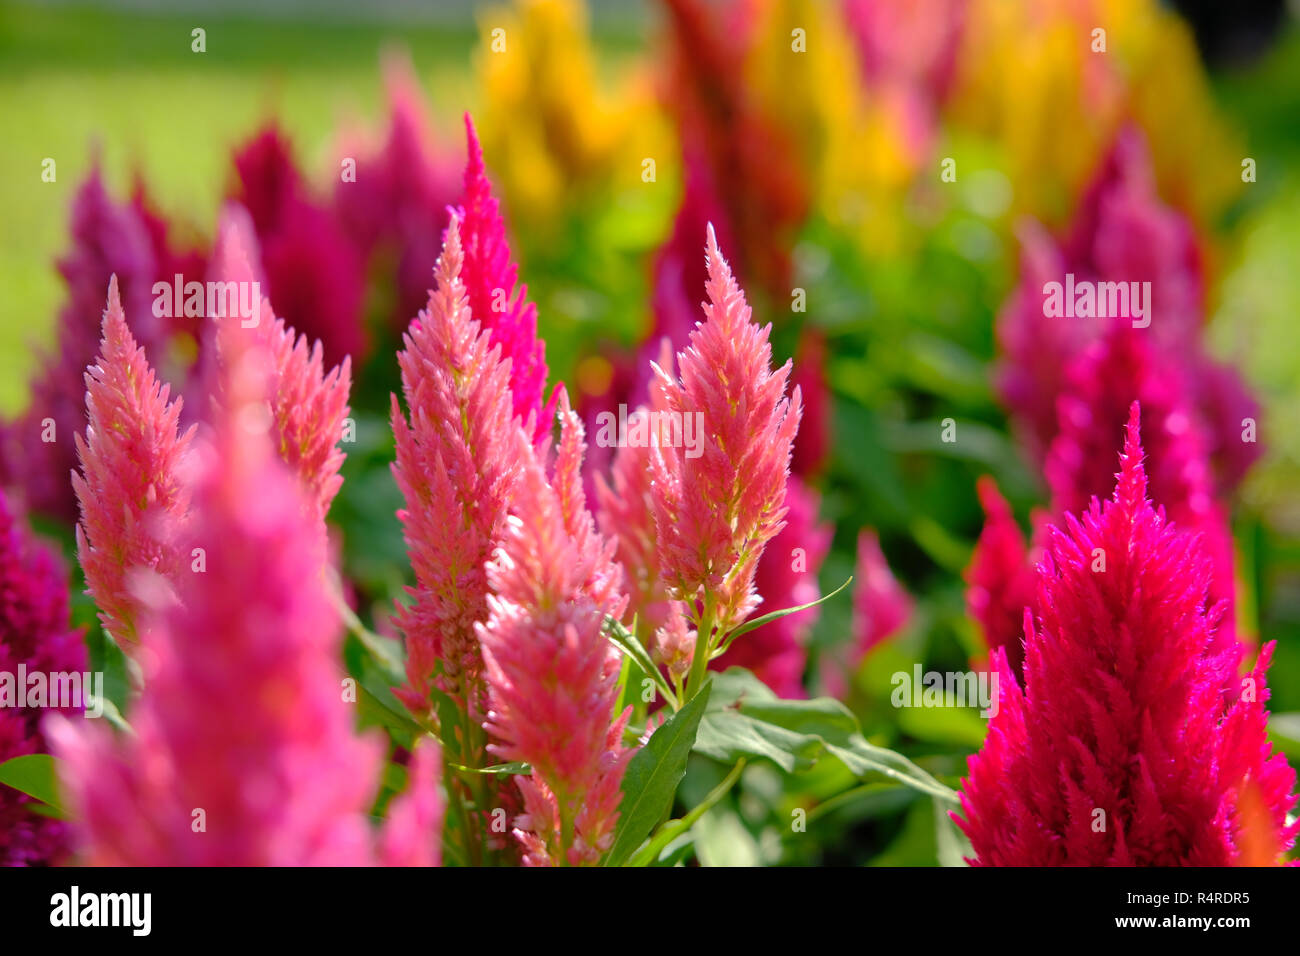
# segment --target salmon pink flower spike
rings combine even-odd
[[[605,569],[611,566],[613,547],[590,529],[590,517],[579,521],[579,534],[570,531],[574,523],[562,488],[581,488],[580,462],[563,453],[557,456],[554,486],[547,482],[540,462],[528,455],[519,486],[519,511],[511,516],[503,543],[488,568],[490,617],[476,628],[482,644],[491,708],[484,726],[497,741],[488,748],[505,761],[525,761],[533,767],[530,777],[516,777],[526,812],[516,820],[516,831],[529,865],[595,864],[611,846],[621,798],[621,778],[633,751],[622,746],[622,734],[631,709],[616,717],[619,660],[604,632],[604,617],[621,618],[627,599],[615,590]],[[576,426],[576,416],[566,410],[566,420]]]
[[[706,320],[691,331],[689,347],[678,355],[679,379],[658,370],[656,384],[668,413],[682,416],[683,440],[672,444],[687,446],[686,436],[693,438],[694,447],[653,448],[655,518],[664,576],[671,597],[692,604],[698,599],[714,605],[713,622],[722,633],[735,628],[759,603],[752,581],[763,548],[783,527],[791,448],[802,414],[799,388],[789,397],[784,394],[792,363],[771,370],[770,325],[762,329],[752,321],[750,309],[717,245],[711,226],[707,234],[708,302],[704,306]]]
[[[305,504],[322,523],[343,481],[339,472],[346,456],[339,446],[349,412],[348,400],[351,384],[351,358],[345,355],[340,365],[325,371],[321,342],[311,344],[274,315],[270,301],[253,295],[247,300],[255,303],[253,316],[227,315],[216,322],[217,351],[221,361],[228,362],[251,348],[261,351],[267,364],[266,395],[278,454],[303,484]],[[245,218],[232,210],[226,215],[214,261],[215,280],[238,285],[242,302],[242,285],[258,281],[252,265],[256,260],[257,245]]]
[[[471,117],[465,114],[468,160],[464,176],[463,217],[461,238],[464,254],[464,284],[472,316],[491,334],[491,344],[501,347],[502,357],[510,360],[510,385],[514,413],[520,422],[530,426],[537,442],[551,433],[556,397],[542,405],[548,371],[545,359],[545,343],[537,337],[537,309],[527,298],[527,287],[518,283],[518,266],[512,261],[504,221],[486,173],[482,152]]]
[[[1023,690],[1001,649],[993,652],[1002,693],[982,751],[969,759],[957,821],[971,841],[977,863],[987,865],[1228,865],[1242,861],[1247,848],[1267,843],[1283,852],[1292,847],[1300,824],[1285,823],[1294,802],[1295,773],[1268,742],[1265,675],[1274,645],[1265,645],[1250,676],[1237,681],[1240,645],[1216,650],[1214,632],[1224,607],[1206,608],[1205,597],[1214,570],[1196,535],[1175,527],[1148,501],[1136,401],[1132,407],[1114,496],[1046,532],[1046,556],[1039,565],[1037,615],[1026,610]]]
[[[87,582],[87,590],[97,603],[104,628],[130,654],[137,640],[142,603],[132,587],[138,587],[141,576],[157,575],[168,589],[176,577],[182,560],[175,547],[175,536],[188,511],[189,489],[180,472],[196,426],[179,435],[178,423],[183,400],[168,403],[169,387],[160,383],[126,324],[115,278],[110,279],[99,361],[85,373],[88,425],[85,436],[74,436],[82,470],[72,475],[72,484],[80,504],[81,520],[76,530],[78,554]]]
[[[355,865],[373,862],[373,842],[366,819],[383,756],[378,740],[361,740],[352,734],[353,710],[340,696],[340,623],[328,597],[324,575],[325,544],[297,481],[276,456],[264,407],[265,377],[273,372],[260,349],[230,355],[222,373],[223,403],[198,468],[185,544],[203,549],[204,564],[179,575],[177,602],[159,611],[143,656],[144,688],[132,712],[133,736],[116,743],[105,728],[76,729],[57,722],[50,729],[66,771],[62,782],[78,815],[85,863],[94,865]]]
[[[473,625],[488,618],[486,565],[501,538],[523,456],[531,454],[524,434],[512,416],[509,382],[510,366],[472,315],[462,279],[463,255],[460,217],[451,217],[427,307],[404,336],[404,349],[398,355],[409,422],[393,396],[391,421],[396,440],[395,478],[407,505],[399,514],[417,586],[409,591],[415,602],[398,613],[398,624],[406,638],[408,686],[400,694],[415,713],[428,712],[430,681],[465,703],[479,718],[483,715],[482,660]]]
[[[0,491],[0,674],[17,675],[21,664],[31,673],[84,673],[87,663],[81,632],[71,628],[67,576],[52,552],[35,544],[15,518],[4,495]],[[58,865],[70,849],[67,823],[31,812],[35,801],[12,787],[0,785],[0,866]],[[24,702],[7,700],[0,707],[0,764],[23,755],[49,752],[41,724],[41,715],[49,709],[30,705],[30,697]],[[64,710],[69,718],[76,718],[74,709]]]

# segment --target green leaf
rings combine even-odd
[[[809,769],[826,754],[834,757],[859,778],[877,774],[955,805],[957,794],[899,753],[869,743],[862,734],[856,718],[841,702],[830,698],[797,701],[780,699],[750,672],[733,667],[716,678],[711,703],[702,720],[695,746],[696,752],[728,764],[742,757],[766,758],[788,773]]]
[[[659,727],[629,763],[622,782],[623,797],[614,842],[603,862],[604,866],[621,866],[642,843],[669,810],[678,786],[685,774],[686,764],[707,706],[713,683],[711,676],[705,682],[696,696]]]
[[[5,784],[37,800],[58,812],[60,817],[66,818],[66,813],[58,793],[55,757],[47,754],[30,754],[16,757],[0,764],[0,784]]]
[[[781,618],[816,606],[830,599],[845,589],[853,580],[851,575],[844,583],[833,591],[812,602],[802,605],[778,610],[745,622],[730,632],[720,646],[712,652],[711,659],[716,659],[727,651],[736,638],[755,629],[764,624]]]
[[[656,861],[664,849],[689,830],[705,813],[723,798],[739,778],[745,766],[745,762],[742,758],[721,782],[695,807],[679,819],[672,820],[660,827],[653,837],[633,858],[629,865],[634,867],[647,866]]]
[[[605,622],[606,631],[611,641],[643,671],[645,675],[651,678],[674,710],[678,707],[677,697],[673,689],[653,662],[649,654],[634,633],[630,632],[612,617],[606,617]]]

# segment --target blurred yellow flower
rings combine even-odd
[[[479,127],[487,160],[504,193],[514,229],[536,235],[547,235],[562,219],[610,190],[641,185],[642,157],[666,154],[651,144],[665,135],[649,82],[634,69],[618,79],[615,96],[604,97],[589,34],[586,7],[578,0],[519,0],[513,6],[491,10],[480,17],[482,43],[477,60],[485,99]]]
[[[1240,187],[1240,152],[1217,114],[1189,31],[1176,15],[1159,7],[1155,0],[971,0],[958,61],[957,87],[949,115],[957,122],[1001,143],[1015,191],[1014,210],[1056,225],[1065,220],[1108,144],[1125,119],[1135,120],[1147,134],[1162,196],[1205,224],[1221,213]]]

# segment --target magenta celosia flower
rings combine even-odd
[[[1189,220],[1159,200],[1145,145],[1135,128],[1123,129],[1080,205],[1072,225],[1059,240],[1031,222],[1022,229],[1021,284],[998,316],[998,338],[1005,356],[999,384],[1007,406],[1013,410],[1033,457],[1043,460],[1058,428],[1057,406],[1071,363],[1093,342],[1106,336],[1114,324],[1132,328],[1133,304],[1113,318],[1049,318],[1044,315],[1045,283],[1065,283],[1068,274],[1076,282],[1149,282],[1151,295],[1142,320],[1150,326],[1133,330],[1150,339],[1157,357],[1182,371],[1191,412],[1206,430],[1219,494],[1229,491],[1259,453],[1259,444],[1240,441],[1241,419],[1255,415],[1257,408],[1233,372],[1207,356],[1200,337],[1205,315],[1204,256]]]
[[[67,576],[53,554],[30,539],[13,516],[4,494],[0,491],[0,672],[16,683],[10,689],[16,692],[20,664],[31,674],[84,673],[87,665],[81,631],[71,628]],[[32,799],[10,787],[0,784],[0,866],[52,865],[60,862],[69,849],[67,826],[61,821],[31,812]],[[0,705],[0,764],[19,756],[48,751],[41,725],[42,713],[52,709],[18,705],[15,699]],[[63,707],[62,712],[75,718],[76,710]]]
[[[393,327],[401,333],[427,301],[430,271],[440,252],[441,238],[448,222],[448,209],[456,202],[460,189],[461,167],[459,159],[438,148],[425,119],[427,107],[409,58],[392,53],[384,57],[384,72],[390,111],[389,125],[382,144],[369,145],[353,134],[340,145],[341,163],[355,163],[355,177],[342,175],[334,193],[338,218],[371,264],[371,272],[389,284],[395,268],[395,289],[391,290]]]
[[[755,585],[762,601],[754,613],[761,614],[811,603],[821,596],[817,575],[829,549],[833,531],[830,525],[818,521],[819,496],[792,476],[787,483],[785,501],[785,525],[764,550],[755,574]],[[721,671],[734,665],[748,668],[782,698],[804,698],[803,677],[807,662],[807,641],[819,614],[819,608],[814,607],[765,624],[732,645],[729,651],[709,664],[712,669]]]
[[[798,438],[792,452],[791,469],[794,474],[804,477],[816,476],[821,472],[829,456],[832,440],[832,399],[826,377],[826,343],[824,335],[817,330],[806,328],[801,334],[795,357],[791,383],[800,389],[803,400],[803,417]]]
[[[290,145],[277,126],[271,124],[236,152],[234,162],[238,180],[234,195],[251,213],[261,249],[268,289],[264,290],[288,325],[309,340],[321,341],[326,363],[335,366],[351,355],[359,361],[364,357],[366,344],[362,316],[364,289],[363,268],[359,252],[331,210],[314,199],[294,164]]]
[[[275,373],[265,349],[226,350],[213,440],[200,457],[184,544],[198,557],[178,578],[179,601],[158,609],[143,652],[144,686],[130,717],[135,734],[114,742],[105,727],[79,729],[53,722],[50,731],[63,765],[63,785],[77,817],[84,862],[94,865],[353,865],[373,862],[373,844],[367,821],[382,758],[380,742],[353,736],[354,707],[349,701],[339,663],[341,625],[326,591],[324,543],[298,481],[277,457],[263,407]]]
[[[1025,538],[1008,505],[990,476],[982,476],[977,483],[977,492],[985,514],[985,522],[965,575],[967,586],[966,601],[969,614],[977,622],[989,650],[1002,649],[1011,670],[1019,677],[1023,671],[1023,621],[1026,607],[1034,607],[1037,576]]]
[[[35,366],[44,371],[32,381],[27,412],[5,427],[0,455],[0,480],[18,491],[27,508],[71,523],[76,520],[76,500],[67,476],[78,465],[73,437],[85,424],[83,373],[96,354],[104,293],[111,275],[117,274],[126,311],[135,318],[137,339],[153,352],[162,343],[163,324],[153,315],[150,290],[155,278],[156,263],[147,231],[130,206],[116,204],[106,193],[97,162],[73,199],[71,215],[72,248],[58,263],[67,287],[67,299],[57,318],[56,353],[41,356]]]
[[[486,331],[472,318],[462,277],[463,256],[458,216],[452,217],[435,273],[436,286],[418,320],[412,323],[398,357],[410,422],[403,416],[395,395],[392,400],[392,425],[396,440],[395,478],[407,505],[399,514],[416,582],[412,605],[399,611],[397,622],[406,638],[408,687],[400,693],[407,705],[420,714],[429,710],[429,686],[437,671],[437,685],[462,701],[472,714],[483,715],[480,649],[472,626],[487,618],[485,565],[499,541],[528,441],[512,414],[507,365]]]
[[[95,599],[104,628],[129,653],[137,641],[141,602],[133,591],[141,585],[140,576],[157,575],[170,585],[179,570],[182,557],[174,548],[177,526],[187,514],[189,489],[182,480],[181,465],[193,435],[194,425],[182,435],[177,429],[183,401],[168,402],[169,386],[160,383],[126,324],[115,276],[110,280],[99,360],[85,374],[88,424],[85,436],[75,435],[81,473],[74,473],[71,481],[81,507],[81,521],[77,528],[78,553],[90,595]]]
[[[693,430],[696,447],[654,448],[654,509],[661,564],[670,597],[692,603],[698,599],[713,606],[712,621],[722,634],[738,625],[758,604],[752,580],[764,546],[780,531],[785,513],[785,493],[791,447],[802,413],[798,388],[788,398],[784,392],[791,367],[789,362],[774,372],[771,367],[770,326],[761,328],[751,321],[750,310],[709,228],[707,242],[709,303],[704,306],[706,320],[690,334],[690,346],[678,356],[679,379],[660,371],[654,387],[662,389],[663,408],[683,418],[683,442],[688,428]]]
[[[1228,865],[1241,859],[1245,826],[1258,830],[1261,813],[1274,845],[1284,851],[1294,843],[1298,825],[1286,823],[1296,776],[1282,755],[1273,753],[1266,734],[1268,692],[1264,680],[1273,645],[1266,645],[1249,677],[1236,682],[1240,644],[1217,649],[1214,634],[1224,608],[1204,604],[1213,569],[1194,534],[1179,529],[1148,501],[1135,401],[1113,498],[1048,531],[1045,557],[1039,569],[1037,615],[1026,613],[1023,689],[999,649],[993,656],[1000,673],[1000,704],[982,751],[970,759],[958,823],[971,840],[977,863],[988,865]],[[1242,804],[1249,792],[1257,804],[1248,822]]]
[[[490,616],[485,624],[475,625],[482,647],[491,708],[484,726],[497,741],[488,748],[504,760],[529,762],[533,773],[517,779],[526,812],[514,822],[528,865],[595,864],[611,846],[621,798],[620,780],[633,751],[622,746],[622,732],[632,708],[617,716],[619,658],[603,631],[604,617],[621,618],[627,598],[617,592],[618,575],[611,573],[614,544],[599,537],[574,490],[581,490],[581,426],[565,401],[564,429],[552,483],[548,483],[541,462],[526,454],[518,490],[519,508],[511,515],[502,545],[488,567]]]
[[[257,244],[235,207],[224,215],[213,260],[213,281],[236,284],[240,301],[257,302],[254,317],[232,313],[212,322],[216,360],[208,369],[207,380],[212,382],[216,367],[229,356],[254,348],[266,351],[270,365],[268,404],[277,450],[305,487],[305,500],[322,522],[343,481],[339,471],[346,456],[339,446],[349,414],[348,398],[351,385],[351,358],[345,355],[340,365],[326,372],[321,342],[309,346],[307,336],[298,334],[273,312],[271,303],[264,296],[259,300],[251,293],[251,283],[259,282],[252,266],[257,256]]]
[[[518,283],[518,268],[511,258],[504,222],[485,170],[481,148],[470,116],[465,116],[468,155],[461,206],[463,213],[461,236],[464,253],[464,284],[472,316],[491,334],[491,343],[501,348],[502,357],[510,360],[510,384],[514,413],[521,423],[532,426],[537,441],[551,433],[556,397],[542,404],[548,371],[545,359],[545,344],[537,335],[536,305],[527,299],[527,287]]]

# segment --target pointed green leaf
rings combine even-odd
[[[62,817],[66,816],[58,791],[55,758],[48,754],[30,754],[16,757],[0,764],[0,784],[8,785],[52,808]]]
[[[677,789],[685,773],[687,759],[690,753],[712,689],[712,676],[705,682],[696,696],[659,727],[629,763],[622,782],[623,795],[614,843],[603,862],[604,866],[621,866],[642,843],[670,809]]]
[[[853,580],[851,575],[845,582],[833,591],[812,602],[802,605],[774,611],[743,623],[728,634],[721,645],[712,652],[711,659],[716,659],[727,651],[736,638],[755,629],[764,624],[781,618],[816,606],[830,599],[845,589]]]

